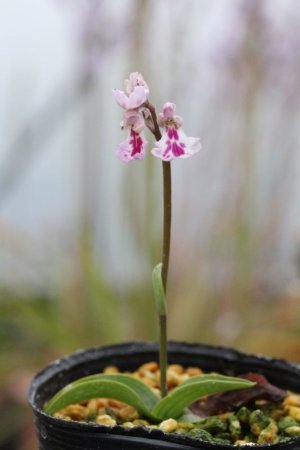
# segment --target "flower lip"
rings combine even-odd
[[[182,129],[177,129],[174,127],[173,129],[169,128],[168,130],[163,133],[161,140],[157,142],[151,153],[155,156],[164,161],[170,161],[174,159],[183,159],[188,158],[192,156],[201,150],[201,143],[199,138],[190,137],[186,136]]]
[[[125,141],[118,145],[117,150],[117,157],[122,161],[126,163],[133,160],[139,160],[143,159],[145,155],[145,151],[148,143],[144,137],[143,133],[138,133],[131,128],[128,136]]]

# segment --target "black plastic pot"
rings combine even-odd
[[[118,426],[110,428],[94,424],[88,424],[71,421],[66,421],[46,415],[42,410],[44,402],[48,400],[62,387],[75,379],[91,374],[99,372],[107,365],[116,365],[122,370],[133,370],[145,362],[158,359],[158,345],[150,343],[128,343],[80,351],[52,363],[37,375],[32,381],[29,392],[29,401],[35,416],[35,421],[40,450],[144,450],[148,449],[165,450],[192,450],[196,448],[210,450],[235,449],[240,448],[236,446],[208,443],[174,434],[165,434],[158,430],[148,430],[142,427],[127,429]],[[226,348],[184,343],[169,342],[169,363],[178,363],[186,366],[195,365],[200,367],[207,371],[212,370],[227,374],[238,374],[253,371],[263,374],[274,384],[282,388],[300,392],[300,365],[276,359],[259,356],[245,354]],[[300,450],[300,437],[276,444],[268,445],[250,446],[262,450],[269,449],[276,450],[291,449]]]

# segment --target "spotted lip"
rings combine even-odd
[[[94,424],[81,423],[73,421],[68,422],[49,416],[42,411],[43,404],[65,385],[79,378],[102,371],[106,365],[116,365],[122,370],[134,370],[142,364],[151,360],[158,360],[158,345],[153,343],[135,342],[84,350],[79,351],[52,363],[36,375],[30,386],[28,399],[35,416],[35,421],[40,450],[144,450],[148,449],[159,450],[191,450],[196,448],[206,450],[238,449],[239,447],[226,444],[222,445],[194,440],[190,438],[173,434],[165,434],[158,430],[151,430],[141,427],[126,429],[119,426],[110,428]],[[300,365],[277,359],[256,355],[250,355],[228,348],[178,342],[169,342],[168,347],[169,363],[178,363],[186,366],[193,365],[199,366],[205,371],[217,371],[224,374],[233,375],[251,371],[259,373],[267,377],[270,382],[281,388],[300,392]],[[275,444],[250,446],[262,450],[271,449],[278,450],[289,449],[300,450],[300,438],[295,438]]]

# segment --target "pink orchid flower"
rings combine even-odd
[[[129,135],[125,141],[118,145],[117,150],[117,157],[124,162],[128,162],[134,160],[143,159],[145,155],[145,151],[148,143],[147,142],[142,131],[145,125],[144,116],[147,117],[143,104],[147,101],[149,94],[149,90],[148,86],[140,73],[134,71],[125,82],[125,92],[117,89],[113,89],[113,94],[118,104],[125,110],[122,122],[120,124],[122,129],[126,128],[130,129]]]
[[[127,110],[136,109],[140,107],[147,101],[149,94],[149,89],[141,74],[134,72],[129,75],[129,80],[125,80],[125,92],[117,89],[113,89],[113,94],[117,102],[123,109]]]
[[[149,88],[142,75],[138,72],[133,72],[129,75],[129,79],[126,79],[124,85],[125,83],[125,91],[128,95],[133,91],[136,86],[143,86],[145,91],[149,93]]]
[[[125,128],[130,129],[129,135],[125,141],[118,145],[117,150],[117,155],[120,160],[124,162],[128,162],[134,160],[139,160],[143,159],[145,155],[145,151],[148,143],[145,138],[142,130],[144,126],[144,120],[142,114],[137,110],[128,110],[130,111],[125,111],[123,119],[121,123],[121,128]]]
[[[167,102],[163,108],[163,112],[159,114],[158,119],[159,125],[164,128],[162,138],[157,142],[155,147],[151,151],[153,155],[165,161],[170,161],[176,158],[187,158],[197,153],[201,148],[200,138],[187,137],[181,127],[183,122],[182,117],[175,115],[176,105],[173,103]]]
[[[146,101],[148,97],[148,94],[144,87],[140,86],[136,86],[130,94],[128,95],[122,91],[117,89],[113,89],[113,94],[117,102],[123,109],[127,110],[139,108]]]

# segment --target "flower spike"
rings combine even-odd
[[[174,103],[166,102],[163,108],[163,112],[158,115],[158,123],[164,130],[161,139],[157,142],[155,147],[151,151],[153,155],[165,161],[170,161],[177,158],[187,158],[197,153],[201,148],[200,138],[187,137],[181,127],[183,121],[180,116],[175,115],[176,106]]]

